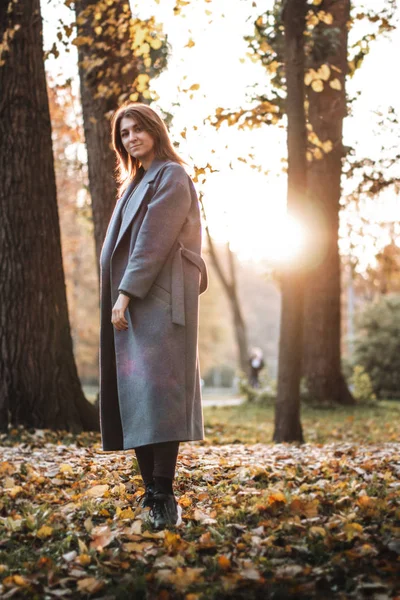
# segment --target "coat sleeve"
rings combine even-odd
[[[144,298],[153,284],[166,260],[190,210],[191,198],[189,183],[189,177],[181,165],[177,164],[167,165],[162,175],[160,183],[148,205],[148,209],[144,218],[133,250],[118,289],[134,297]]]

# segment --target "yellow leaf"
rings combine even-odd
[[[53,528],[45,525],[43,525],[37,532],[36,536],[42,539],[48,537],[52,534],[53,530]]]
[[[348,523],[344,526],[344,530],[347,536],[347,538],[350,542],[355,536],[359,536],[363,531],[363,527],[360,524],[356,523]]]
[[[192,499],[186,495],[179,497],[179,505],[185,508],[189,507],[192,503]]]
[[[310,85],[313,79],[313,77],[309,70],[305,75],[304,78],[304,82],[306,86]]]
[[[321,79],[315,79],[311,84],[312,89],[316,92],[322,92],[324,88],[324,85]]]
[[[324,11],[319,11],[318,13],[318,17],[320,21],[324,22],[325,24],[330,25],[333,23],[333,15]]]
[[[324,528],[319,526],[314,526],[309,529],[311,535],[319,535],[323,537],[327,536],[326,535],[326,532]]]
[[[117,515],[119,519],[133,519],[135,515],[131,507],[127,507],[129,508],[120,511],[120,514]]]
[[[186,139],[186,130],[184,130],[180,132],[181,137],[185,139]]]
[[[13,577],[14,583],[19,586],[24,586],[28,584],[28,581],[22,576],[18,574],[14,574]]]
[[[87,36],[77,36],[72,42],[73,45],[80,46],[86,44],[91,45],[92,41],[93,41],[91,37]]]
[[[189,90],[198,90],[200,88],[200,84],[196,83],[197,84],[192,84],[194,85],[190,86]]]
[[[307,161],[310,162],[311,162],[313,157],[312,158],[312,153],[309,151],[307,151],[306,156]]]
[[[305,75],[304,80],[305,85],[310,85],[312,81],[318,78],[318,76],[317,72],[313,69],[309,69]]]
[[[318,25],[319,21],[318,16],[313,13],[309,13],[307,17],[307,24],[312,27]]]
[[[319,6],[322,2],[324,0],[313,0],[313,4],[316,6]]]
[[[156,50],[160,49],[162,45],[162,40],[161,42],[160,38],[151,38],[150,43],[151,47],[155,50]]]
[[[149,80],[149,75],[146,73],[142,73],[137,76],[136,81],[141,85],[148,82]]]
[[[149,43],[145,42],[135,49],[135,53],[134,51],[135,56],[147,55],[150,51],[150,47]]]
[[[185,46],[185,47],[192,48],[195,44],[195,43],[192,38],[189,38],[189,39],[186,45]]]
[[[100,26],[98,26],[94,28],[95,33],[98,35],[100,35],[102,32],[102,27]]]
[[[137,101],[139,96],[138,92],[137,92],[130,94],[129,99],[134,102],[136,102]]]
[[[329,79],[330,75],[331,72],[329,66],[326,64],[324,64],[320,66],[318,70],[318,76],[321,80],[326,81]]]
[[[323,154],[321,150],[318,148],[317,147],[314,151],[314,156],[317,160],[321,160],[323,158]]]
[[[283,493],[281,492],[277,492],[272,494],[268,497],[269,504],[279,503],[278,502],[286,503],[286,499]]]
[[[62,473],[69,473],[73,474],[73,469],[71,465],[63,463],[59,467],[59,471]]]
[[[308,138],[310,142],[316,146],[320,146],[322,145],[317,135],[314,131],[312,131],[308,134]]]
[[[23,489],[21,486],[17,485],[18,486],[14,486],[6,491],[10,494],[10,496],[14,498],[17,495],[23,491]]]
[[[331,81],[330,82],[330,87],[333,89],[337,90],[341,90],[342,88],[342,86],[340,80],[336,78]]]
[[[324,152],[327,153],[331,152],[333,148],[333,145],[331,140],[327,140],[321,144],[321,146]]]

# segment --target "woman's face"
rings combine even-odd
[[[127,152],[133,157],[139,160],[146,170],[149,165],[155,156],[154,147],[154,141],[151,135],[147,131],[143,130],[137,121],[132,117],[122,117],[120,124],[120,130],[121,140]]]

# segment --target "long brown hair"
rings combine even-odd
[[[135,119],[139,126],[149,133],[153,139],[154,143],[155,158],[162,159],[168,159],[182,165],[184,162],[175,151],[170,140],[167,128],[163,121],[151,107],[141,103],[129,103],[123,105],[117,109],[112,118],[112,143],[117,156],[117,164],[116,171],[117,181],[119,185],[118,193],[119,197],[136,177],[141,178],[144,170],[139,168],[140,161],[129,154],[124,147],[121,137],[120,130],[120,126],[121,120],[125,117],[129,117]]]

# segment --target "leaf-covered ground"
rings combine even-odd
[[[324,438],[325,444],[315,442],[298,445],[256,443],[272,413],[259,407],[239,407],[206,411],[207,441],[180,445],[175,491],[183,510],[183,522],[180,527],[154,533],[147,523],[147,512],[137,508],[136,498],[143,492],[133,451],[109,453],[101,452],[99,435],[63,435],[45,431],[27,432],[15,430],[0,440],[0,598],[70,598],[219,600],[225,598],[287,599],[371,598],[378,600],[400,597],[400,455],[398,407],[394,405],[368,411],[310,412],[303,415],[304,431]]]

